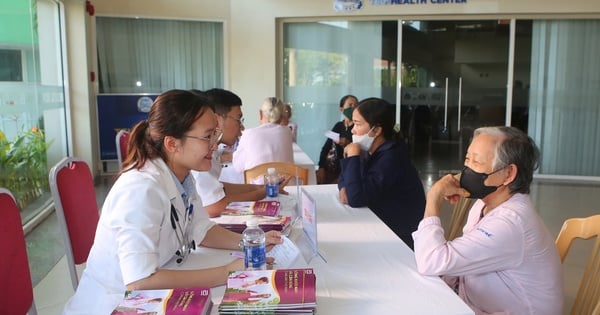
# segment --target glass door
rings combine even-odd
[[[395,20],[390,27],[388,22],[376,21],[318,21],[316,22],[291,22],[283,24],[282,81],[283,100],[292,105],[292,119],[298,126],[298,144],[316,164],[319,163],[321,149],[326,140],[324,132],[331,129],[334,124],[342,119],[339,107],[340,98],[348,93],[354,95],[359,99],[370,97],[382,97],[394,104],[395,96],[395,54],[388,56],[390,51],[395,51],[397,42],[397,32],[389,35],[387,29],[397,29]],[[388,34],[392,42],[386,41]]]
[[[505,125],[508,64],[509,34],[510,25],[508,20],[470,20],[466,21],[402,21],[400,102],[401,106],[401,128],[409,145],[414,163],[421,173],[440,176],[448,172],[455,172],[462,168],[464,155],[474,130],[480,126]]]

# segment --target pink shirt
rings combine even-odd
[[[241,137],[237,148],[233,155],[232,163],[236,171],[241,172],[263,163],[270,162],[288,162],[293,163],[293,148],[292,133],[288,127],[272,123],[266,123],[254,128],[246,129],[243,133]]]
[[[418,230],[413,233],[416,262],[419,272],[426,275],[458,276],[459,296],[478,314],[522,314],[557,315],[562,314],[563,304],[563,286],[561,262],[553,238],[534,208],[528,195],[516,194],[480,219],[480,214],[484,204],[480,199],[471,208],[462,236],[450,242],[446,241],[439,217],[427,217],[420,222]],[[453,277],[446,277],[448,283]]]

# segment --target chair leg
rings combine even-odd
[[[35,305],[35,301],[32,301],[32,304],[27,314],[30,315],[37,315],[37,309]]]

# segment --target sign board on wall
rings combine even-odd
[[[152,103],[159,94],[102,94],[97,96],[98,129],[100,153],[100,159],[103,161],[117,159],[116,144],[115,138],[119,130],[132,128],[136,123],[147,118]]]

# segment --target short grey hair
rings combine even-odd
[[[281,120],[283,111],[284,110],[283,106],[283,102],[279,99],[275,97],[267,97],[263,102],[261,107],[261,111],[264,117],[267,117],[269,122],[279,124]]]
[[[474,137],[484,134],[499,138],[494,153],[494,158],[492,165],[494,171],[512,164],[516,165],[517,169],[517,175],[515,179],[509,186],[511,193],[522,193],[529,194],[534,171],[539,167],[540,159],[540,152],[532,138],[522,131],[514,127],[499,126],[497,127],[483,127],[479,128],[474,131]]]

